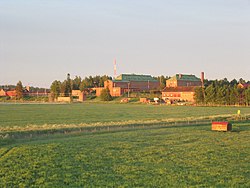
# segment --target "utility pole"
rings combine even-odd
[[[129,98],[130,86],[130,82],[128,82],[128,98]]]

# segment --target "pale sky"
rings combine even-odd
[[[26,85],[49,87],[54,80],[64,80],[69,72],[72,78],[77,75],[83,77],[91,75],[108,75],[113,76],[113,59],[117,59],[117,74],[126,73],[161,75],[169,76],[179,73],[194,74],[200,77],[200,72],[204,71],[207,79],[221,79],[227,77],[229,80],[243,78],[250,81],[250,0],[0,0],[0,84],[16,84],[20,79]]]

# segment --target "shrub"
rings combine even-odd
[[[110,91],[107,87],[105,90],[104,88],[101,92],[100,97],[102,101],[111,101],[113,99],[111,95],[110,96]]]

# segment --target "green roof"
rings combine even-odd
[[[122,74],[118,76],[112,81],[120,81],[118,82],[122,81],[126,82],[133,81],[144,81],[157,82],[157,79],[154,78],[150,75],[144,75],[128,74]]]
[[[169,79],[167,80],[176,80],[191,81],[201,81],[201,79],[196,77],[195,75],[180,74],[177,74],[175,75]]]

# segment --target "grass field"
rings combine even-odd
[[[28,138],[0,138],[0,187],[193,187],[250,187],[250,121],[234,123],[232,132],[210,132],[211,125],[179,126],[173,126],[157,128],[134,129],[107,131],[46,135]],[[197,118],[201,116],[212,116],[230,114],[235,114],[239,108],[242,114],[250,114],[250,108],[218,107],[176,107],[141,105],[97,104],[53,105],[12,105],[0,105],[0,127],[24,127],[30,124],[36,125],[51,124],[74,124],[104,122],[117,122],[133,120],[161,120],[171,118]]]
[[[33,125],[54,124],[73,124],[90,123],[88,124],[99,122],[103,123],[108,122],[121,122],[131,120],[161,120],[173,118],[175,119],[184,118],[212,116],[230,114],[236,114],[238,109],[240,109],[242,114],[250,114],[250,108],[238,107],[203,107],[181,106],[169,106],[161,105],[163,106],[126,104],[0,104],[0,120],[1,118],[0,127],[8,127]]]

